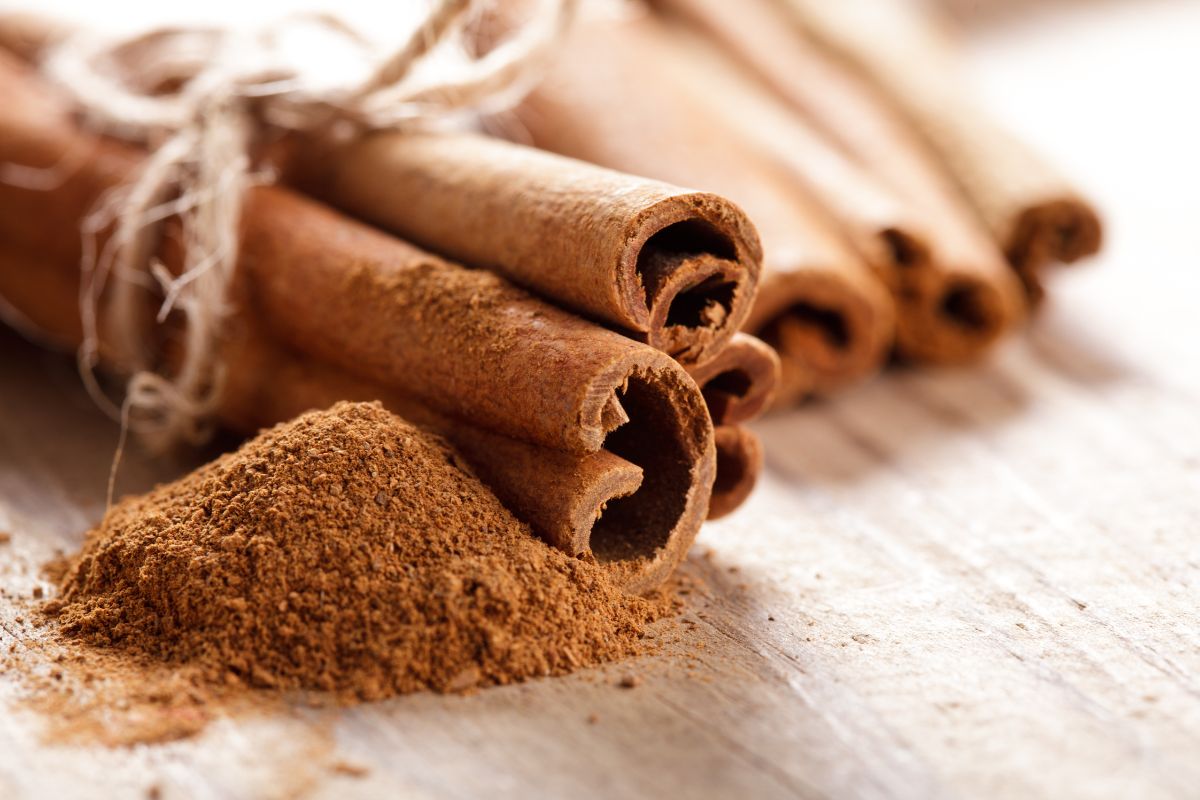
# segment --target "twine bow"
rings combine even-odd
[[[78,355],[81,374],[96,400],[152,448],[163,449],[178,441],[199,443],[209,435],[224,381],[219,334],[230,311],[228,301],[238,247],[238,226],[245,189],[272,176],[253,172],[253,147],[269,133],[287,131],[348,136],[368,130],[403,128],[506,107],[527,91],[550,48],[565,27],[576,0],[542,0],[525,25],[483,56],[471,56],[462,45],[466,26],[478,11],[479,0],[437,0],[413,35],[396,52],[382,57],[371,43],[329,15],[309,15],[249,32],[212,29],[162,29],[131,39],[117,40],[84,33],[67,39],[49,54],[42,69],[71,95],[87,123],[105,134],[148,146],[153,153],[131,182],[108,193],[85,221],[80,303],[85,337]],[[296,34],[312,35],[368,64],[366,77],[338,84],[289,61],[286,44]],[[156,323],[179,320],[180,356],[168,372],[139,319],[142,291],[162,292]],[[102,327],[117,360],[130,375],[123,404],[117,405],[102,391],[95,376]],[[182,268],[175,274],[156,258],[165,222],[178,219],[183,252]],[[97,250],[100,231],[112,230],[102,249]],[[435,53],[446,57],[435,72],[430,66]]]

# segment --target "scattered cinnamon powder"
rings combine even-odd
[[[12,538],[12,534],[6,531],[0,530],[0,545],[6,544],[10,542]]]
[[[668,610],[671,603],[627,596],[609,582],[600,569],[548,547],[515,519],[442,441],[402,421],[376,404],[341,404],[276,427],[186,477],[115,506],[92,533],[61,581],[61,596],[45,605],[64,636],[199,670],[207,680],[284,689],[319,689],[362,700],[427,689],[455,691],[570,671],[636,653],[644,626]]]
[[[0,656],[0,668],[20,675],[26,692],[25,705],[40,714],[46,723],[45,738],[56,743],[93,744],[116,747],[138,744],[158,744],[188,738],[202,731],[218,712],[226,714],[257,699],[247,692],[235,693],[208,683],[200,673],[191,669],[180,669],[158,663],[145,656],[56,642],[42,637],[43,632],[33,628],[21,631],[28,636],[6,656]]]

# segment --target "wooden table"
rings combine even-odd
[[[1200,73],[1200,7],[1175,3],[1140,2],[1083,8],[976,34],[973,65],[991,103],[1103,201],[1111,233],[1104,259],[1053,281],[1054,300],[1030,331],[972,370],[898,370],[836,400],[765,421],[771,471],[747,508],[727,521],[707,526],[687,569],[708,587],[691,595],[675,654],[586,674],[453,697],[422,695],[341,711],[306,709],[215,724],[198,740],[114,750],[43,745],[38,720],[12,702],[18,690],[13,675],[0,676],[0,798],[142,796],[153,786],[165,797],[1113,797],[1200,796],[1200,175],[1194,77]],[[68,360],[38,351],[9,333],[0,333],[0,528],[14,535],[0,550],[0,583],[23,595],[40,582],[36,567],[58,548],[71,549],[101,512],[116,430],[87,400]],[[130,455],[120,474],[124,492],[173,476],[186,466]],[[11,646],[13,607],[0,599],[0,649]],[[616,685],[632,669],[644,679],[634,690]],[[348,775],[339,763],[365,766],[363,775]]]

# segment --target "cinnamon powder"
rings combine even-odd
[[[594,565],[565,555],[535,538],[439,439],[408,424],[376,404],[342,403],[267,430],[241,447],[180,480],[116,505],[89,537],[61,581],[61,596],[46,605],[64,636],[200,669],[208,679],[282,689],[321,689],[361,700],[427,689],[453,691],[570,671],[636,653],[645,625],[664,613],[666,605],[623,594]]]

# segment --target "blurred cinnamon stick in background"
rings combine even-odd
[[[893,0],[852,0],[830,4],[817,0],[788,0],[806,27],[823,46],[859,70],[884,91],[937,152],[981,216],[1036,300],[1041,294],[1040,269],[1051,262],[1069,263],[1099,251],[1102,237],[1101,221],[1092,206],[1034,151],[995,122],[976,102],[960,78],[962,60],[949,27],[931,10],[912,3]]]
[[[904,119],[893,111],[879,91],[818,48],[793,18],[784,0],[746,0],[735,7],[715,0],[660,0],[660,4],[701,29],[738,59],[797,114],[808,121],[896,197],[924,233],[931,269],[911,272],[908,286],[900,288],[928,313],[901,315],[899,336],[909,354],[925,360],[953,362],[969,361],[1013,326],[1022,316],[1021,292],[994,241],[939,160]]]
[[[1050,166],[980,110],[960,80],[961,62],[953,52],[952,39],[918,3],[866,0],[831,3],[814,0],[747,0],[734,8],[717,0],[656,0],[660,4],[697,23],[753,69],[776,92],[825,128],[829,136],[928,214],[946,247],[945,261],[994,272],[997,258],[988,255],[981,231],[1013,265],[1033,302],[1043,294],[1038,272],[1049,261],[1072,261],[1097,251],[1102,231],[1095,211]]]
[[[775,95],[748,70],[706,38],[675,23],[671,30],[681,46],[678,58],[725,108],[729,117],[791,179],[807,187],[825,208],[829,209],[856,250],[890,288],[897,307],[896,346],[900,354],[912,360],[939,363],[961,363],[977,359],[1019,320],[1020,312],[1014,282],[995,253],[989,258],[948,260],[944,228],[836,146],[817,127]],[[992,269],[978,268],[991,263]]]

